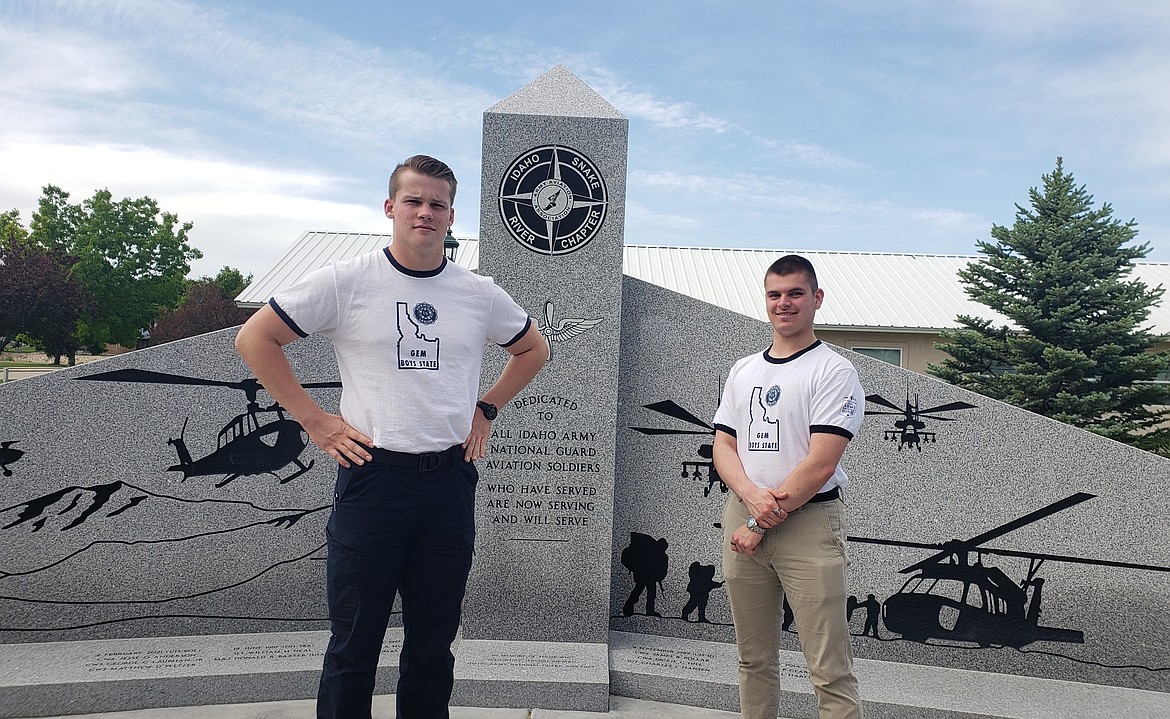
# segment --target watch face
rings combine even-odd
[[[492,404],[480,401],[477,405],[481,410],[485,418],[489,420],[494,420],[498,413],[497,408]]]

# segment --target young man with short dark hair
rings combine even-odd
[[[724,510],[724,576],[732,609],[738,647],[741,712],[744,719],[775,719],[779,706],[779,620],[787,597],[823,719],[860,719],[861,711],[857,682],[852,671],[851,640],[846,615],[846,585],[845,516],[841,493],[848,480],[839,463],[848,442],[860,429],[864,394],[853,365],[815,338],[814,317],[824,298],[813,267],[805,258],[789,254],[769,266],[764,279],[767,314],[772,327],[772,344],[767,350],[739,360],[730,371],[715,419],[714,461],[720,476],[733,492]]]

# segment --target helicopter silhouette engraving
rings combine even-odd
[[[77,378],[84,380],[225,387],[244,391],[247,399],[245,412],[228,421],[218,433],[216,449],[206,456],[193,458],[185,442],[186,418],[179,437],[166,440],[176,451],[179,463],[168,467],[166,471],[181,472],[184,482],[191,477],[224,476],[214,487],[221,488],[241,476],[271,475],[284,484],[311,470],[315,462],[302,463],[299,457],[308,444],[301,425],[286,415],[284,410],[277,402],[262,408],[257,400],[258,392],[263,388],[255,378],[249,378],[235,382],[220,381],[135,369],[124,369]],[[304,388],[341,387],[340,382],[303,383]],[[292,464],[296,470],[282,478],[277,472]],[[271,419],[261,419],[267,415],[276,415]]]
[[[958,401],[920,410],[918,397],[916,393],[912,402],[907,388],[905,407],[901,408],[877,394],[866,395],[866,401],[888,408],[893,411],[869,410],[865,411],[864,415],[895,415],[903,417],[894,423],[895,429],[884,431],[884,439],[888,441],[897,441],[899,453],[905,446],[913,446],[918,452],[922,451],[922,443],[930,443],[937,442],[936,433],[925,431],[926,424],[922,420],[923,418],[941,421],[954,421],[955,418],[938,416],[938,412],[947,412],[977,408],[977,406],[964,402]]]
[[[629,427],[635,431],[647,435],[714,435],[715,429],[670,399],[643,406],[645,408],[702,428],[702,430],[688,430],[661,428]],[[697,453],[704,461],[682,461],[682,477],[702,481],[704,477],[703,472],[707,472],[706,478],[707,484],[703,492],[704,497],[709,497],[717,482],[722,493],[726,493],[730,490],[720,477],[713,463],[713,442],[699,445]]]
[[[895,594],[882,603],[882,620],[888,630],[901,634],[905,639],[925,643],[929,640],[977,644],[981,647],[1002,646],[1018,649],[1037,641],[1084,643],[1084,632],[1069,628],[1047,627],[1040,624],[1044,579],[1037,575],[1045,561],[1099,565],[1170,573],[1170,567],[1119,562],[1032,552],[985,548],[985,543],[1095,497],[1081,491],[967,540],[954,540],[939,544],[849,536],[848,541],[884,545],[938,550],[933,555],[898,571],[912,575]],[[1025,576],[1017,583],[999,567],[982,562],[984,555],[1024,558],[1029,562]]]
[[[19,441],[15,440],[0,442],[0,470],[2,470],[3,476],[9,477],[13,476],[13,472],[9,467],[23,457],[25,453],[21,450],[11,447]]]

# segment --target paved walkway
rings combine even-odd
[[[602,713],[537,709],[496,709],[452,707],[451,719],[736,719],[739,715],[735,713],[647,701],[613,696],[609,713]],[[279,702],[150,709],[121,712],[74,715],[68,719],[312,719],[314,712],[314,700],[296,700]],[[375,696],[373,715],[374,719],[391,719],[394,715],[394,696]]]

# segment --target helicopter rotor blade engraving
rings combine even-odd
[[[964,541],[947,542],[939,553],[899,571],[903,573],[911,573],[925,566],[937,563],[952,554],[970,551],[983,551],[978,549],[981,544],[1009,533],[1015,530],[1095,497],[1095,495],[1079,492],[993,529]]]
[[[884,398],[877,394],[873,394],[866,396],[866,401],[883,406],[895,411],[894,413],[899,414],[903,413],[902,409],[892,403]]]
[[[709,429],[713,429],[711,426],[671,400],[665,400],[658,402],[646,405],[644,407],[651,410],[691,424]]]
[[[225,382],[139,369],[122,369],[78,377],[77,380],[169,384],[180,384],[202,386],[226,386],[231,387],[240,383]]]
[[[965,402],[959,401],[925,409],[918,411],[919,415],[924,415],[928,413],[952,411],[967,409],[973,409],[977,408],[976,406]]]

